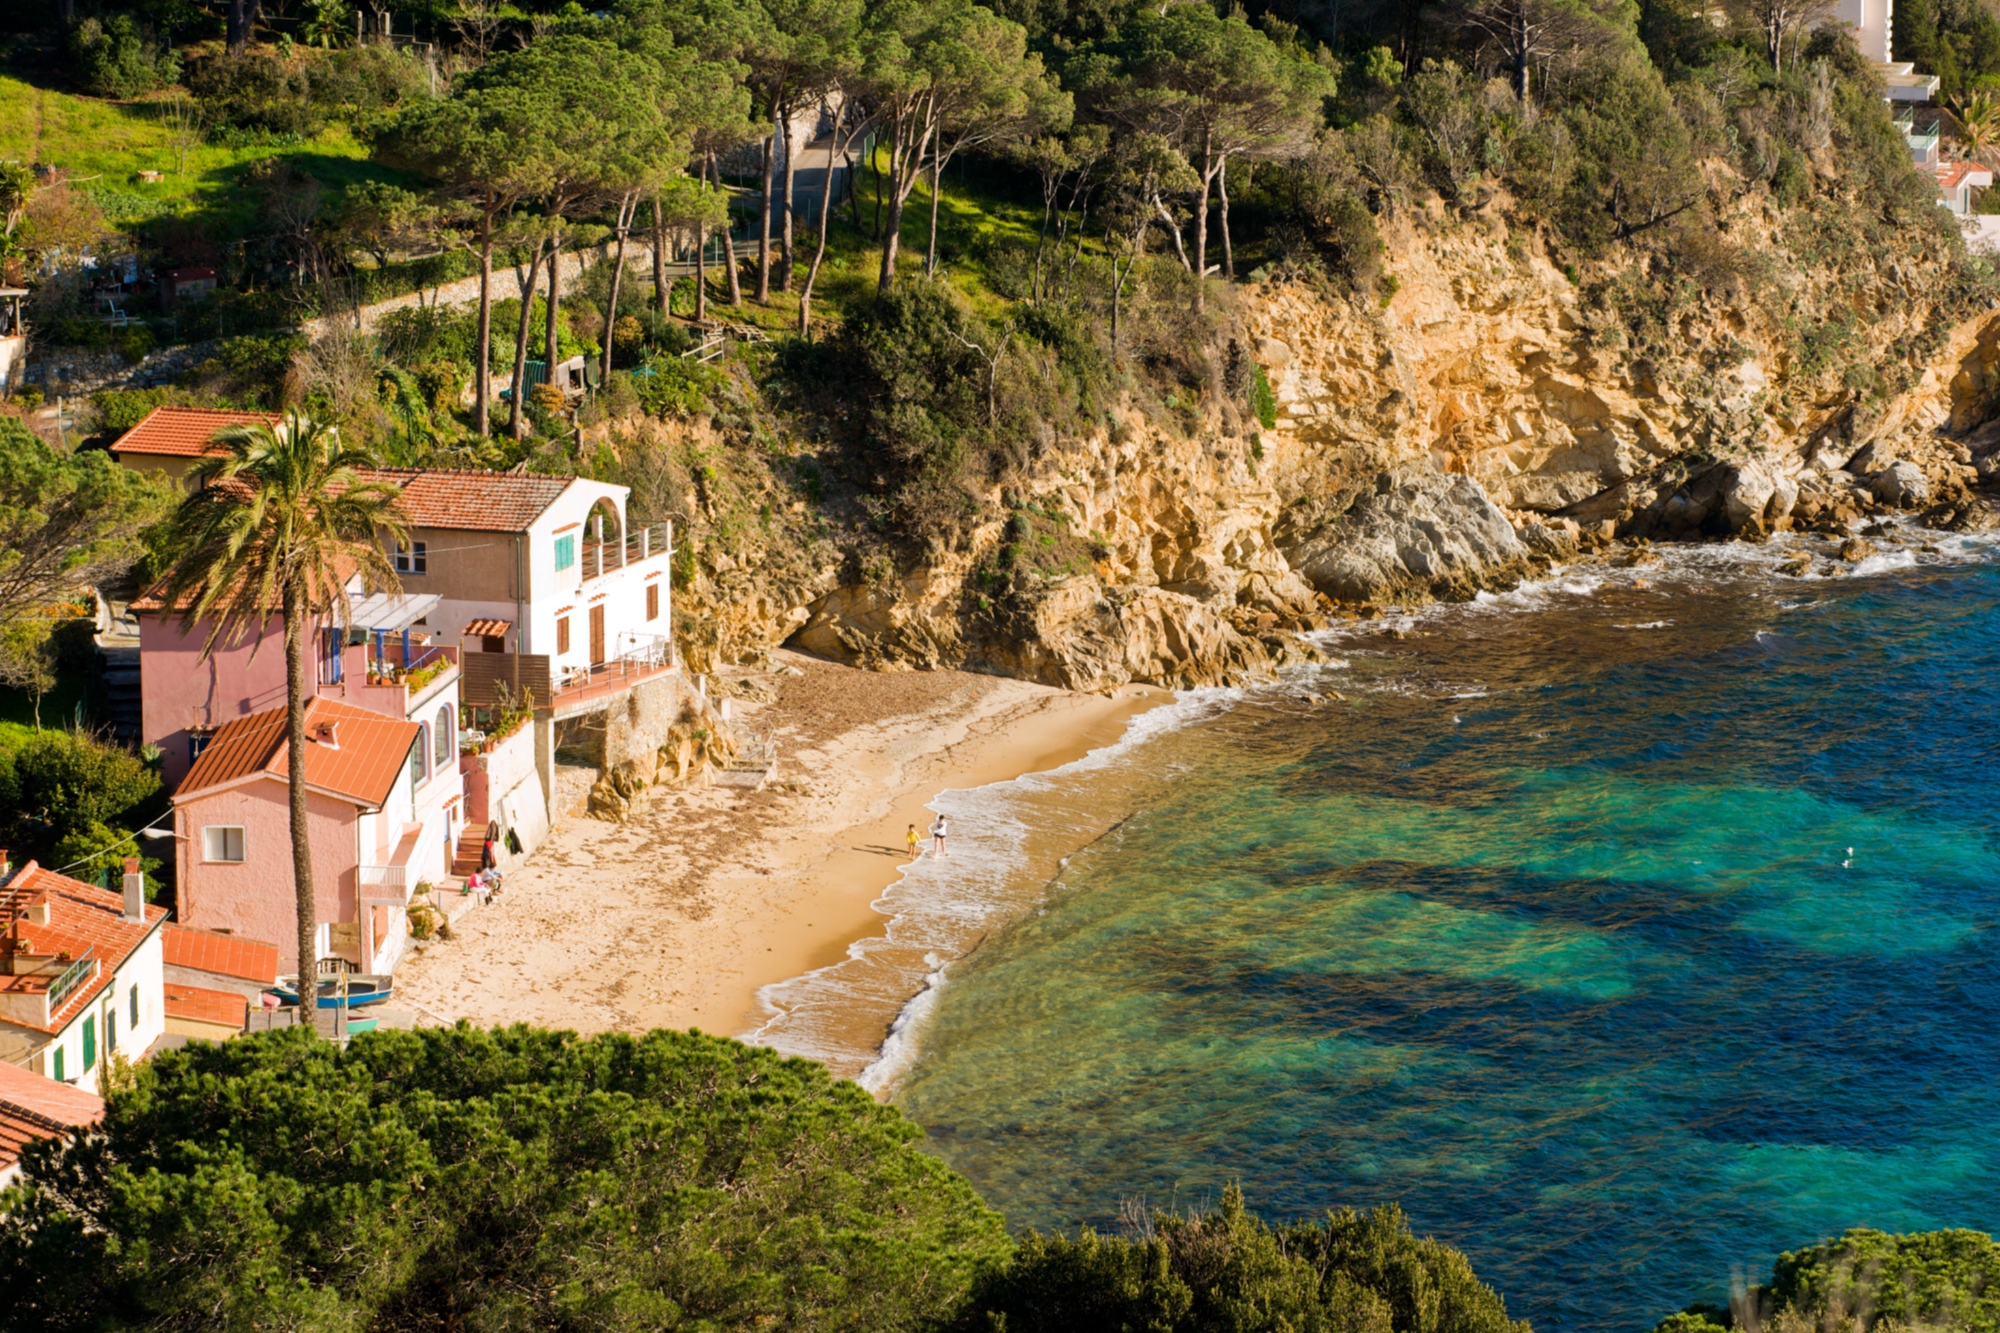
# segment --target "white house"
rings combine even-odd
[[[0,859],[0,1030],[0,1056],[50,1078],[96,1093],[113,1054],[137,1061],[165,1031],[161,929],[168,913],[146,904],[137,860],[127,860],[122,895],[28,864],[14,871]]]
[[[374,474],[402,486],[401,506],[410,525],[409,543],[391,553],[405,593],[439,596],[428,627],[443,638],[462,637],[466,702],[481,702],[496,681],[534,694],[537,707],[563,706],[567,697],[617,690],[671,665],[670,524],[631,525],[627,517],[628,487],[576,477],[422,469],[386,469]]]

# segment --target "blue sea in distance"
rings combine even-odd
[[[930,1145],[1018,1225],[1115,1227],[1122,1201],[1201,1206],[1234,1180],[1267,1218],[1400,1201],[1416,1229],[1462,1247],[1516,1315],[1544,1330],[1646,1329],[1667,1312],[1763,1277],[1775,1255],[1861,1225],[1898,1230],[2000,1226],[2000,841],[1996,831],[2000,571],[1972,541],[1948,539],[1941,553],[1877,560],[1850,577],[1796,580],[1772,571],[1781,548],[1702,547],[1638,570],[1577,567],[1522,592],[1373,625],[1329,642],[1338,665],[1259,692],[1199,695],[1183,703],[1185,721],[1066,777],[1056,805],[1081,809],[1104,783],[1130,815],[1045,878],[913,1007],[871,1079],[928,1131]],[[985,825],[1022,837],[1003,791],[948,796],[972,856]]]

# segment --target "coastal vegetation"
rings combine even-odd
[[[938,1333],[1049,1333],[1081,1329],[1157,1333],[1526,1333],[1455,1248],[1415,1235],[1394,1205],[1274,1226],[1253,1215],[1235,1186],[1204,1211],[1129,1209],[1117,1232],[1009,1233],[966,1181],[921,1148],[922,1130],[816,1064],[693,1032],[583,1038],[523,1026],[483,1032],[463,1025],[361,1035],[344,1048],[292,1029],[167,1052],[118,1076],[100,1132],[31,1146],[0,1218],[0,1276],[9,1294],[4,1327],[82,1333],[118,1328],[419,1330],[437,1328],[934,1330]],[[1988,1236],[1962,1231],[1903,1236],[1857,1231],[1777,1260],[1772,1279],[1727,1309],[1705,1304],[1661,1320],[1656,1333],[1736,1329],[1990,1328],[1998,1251]]]

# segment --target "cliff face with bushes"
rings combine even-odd
[[[713,423],[612,422],[597,435],[614,454],[674,453],[686,461],[661,504],[691,519],[678,612],[691,661],[754,659],[779,643],[881,668],[967,666],[1088,690],[1139,680],[1177,687],[1242,679],[1312,653],[1296,633],[1388,604],[1469,596],[1626,539],[1757,539],[1788,528],[1843,538],[1871,514],[1910,509],[1945,527],[1987,523],[1977,492],[1991,443],[1979,431],[2000,388],[2000,315],[1961,246],[1939,229],[1880,230],[1863,246],[1808,208],[1790,210],[1711,163],[1718,215],[1755,266],[1693,278],[1642,254],[1616,255],[1581,272],[1497,193],[1471,209],[1407,208],[1383,225],[1382,284],[1369,293],[1279,274],[1239,289],[1217,332],[1225,383],[1193,412],[1143,412],[1128,397],[1089,430],[1047,440],[982,499],[990,516],[953,547],[899,562],[857,544],[825,506],[806,500],[820,476],[810,449],[751,432],[749,448]]]

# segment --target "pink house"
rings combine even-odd
[[[306,771],[309,832],[317,897],[318,955],[367,972],[391,972],[407,941],[407,904],[419,885],[443,878],[450,853],[448,806],[458,793],[456,736],[319,696],[308,703]],[[288,757],[285,711],[281,707],[226,723],[206,746],[174,796],[180,921],[191,927],[276,943],[287,970],[296,970],[296,930],[287,779]]]

